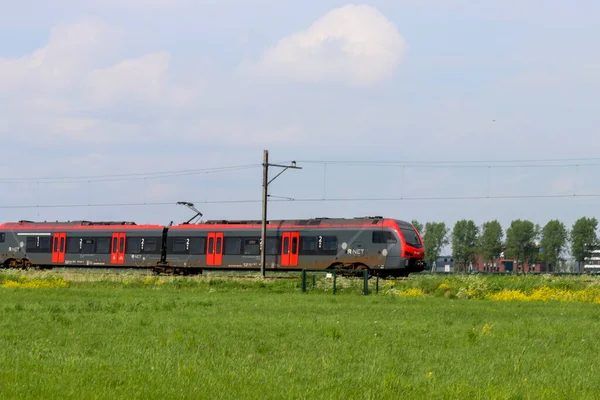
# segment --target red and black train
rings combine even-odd
[[[230,221],[224,220],[167,226],[159,225],[138,225],[132,222],[100,222],[80,221],[51,223],[24,221],[0,224],[0,265],[9,268],[95,267],[150,268],[157,272],[182,273],[199,273],[203,270],[216,269],[260,270],[261,232],[261,221]],[[381,217],[366,217],[349,219],[317,218],[313,219],[269,221],[267,226],[266,251],[266,269],[276,271],[310,269],[368,270],[370,274],[385,277],[407,276],[410,272],[419,272],[425,269],[423,242],[419,233],[409,222]]]

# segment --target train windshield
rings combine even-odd
[[[421,243],[417,234],[415,230],[411,227],[404,226],[400,226],[400,228],[402,232],[406,242],[409,246],[416,247],[422,247]]]

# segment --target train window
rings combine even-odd
[[[224,254],[233,255],[237,255],[241,254],[242,243],[242,239],[240,238],[232,237],[228,237],[226,238],[225,239],[225,243]]]
[[[39,240],[39,246],[40,252],[51,252],[51,237],[47,236],[43,237],[40,237]]]
[[[80,240],[82,239],[72,237],[68,237],[70,238],[67,238],[66,252],[69,253],[80,253]],[[58,241],[55,237],[54,246],[55,248],[55,252],[58,251]]]
[[[324,236],[323,239],[323,250],[328,251],[337,251],[337,237],[333,236]]]
[[[112,251],[113,253],[117,252],[118,248],[118,240],[115,236],[113,239]]]
[[[259,255],[260,253],[260,239],[256,238],[246,238],[244,241],[244,245],[243,254],[246,255]]]
[[[143,240],[143,249],[144,253],[152,253],[156,252],[157,246],[157,242],[156,238],[147,238]]]
[[[266,242],[266,254],[269,255],[276,255],[280,254],[281,248],[281,242],[280,238],[271,238],[267,237]]]
[[[5,233],[0,233],[0,243],[6,242],[5,241]]]
[[[201,254],[205,254],[205,250],[206,238],[202,237],[195,237],[190,239],[190,254],[201,255]]]
[[[417,234],[414,229],[410,228],[401,227],[401,231],[407,244],[414,247],[421,247],[421,243],[420,242]]]
[[[82,239],[82,243],[81,250],[82,248],[82,253],[87,254],[94,254],[95,252],[95,239],[89,238],[85,238],[87,239]]]
[[[188,252],[188,246],[187,248],[188,240],[190,239],[184,238],[173,238],[172,247],[173,254],[174,253],[182,254]]]
[[[208,254],[213,254],[214,252],[214,238],[209,238],[208,247]]]
[[[397,243],[397,239],[394,236],[392,232],[386,231],[374,231],[372,235],[372,242],[375,243],[387,244],[392,243]]]
[[[124,238],[121,237],[119,241],[119,251],[120,253],[124,253],[125,249],[125,242]]]
[[[36,252],[37,248],[37,237],[28,236],[26,240],[26,250],[29,252]]]
[[[372,243],[385,243],[385,241],[383,237],[383,232],[381,231],[374,231],[372,234]]]
[[[101,254],[109,254],[110,252],[110,238],[105,237],[107,238],[97,238],[96,241],[96,253]]]
[[[131,238],[127,238],[127,244],[128,254],[139,254],[141,253],[142,245],[142,239],[140,238],[135,238],[129,237]],[[121,240],[122,242],[122,237]]]
[[[298,252],[298,239],[297,237],[293,237],[292,240],[292,249],[291,254],[297,254]]]
[[[301,254],[316,254],[317,246],[317,238],[315,237],[301,237],[300,240],[300,250]]]
[[[289,252],[289,238],[287,237],[285,237],[283,243],[283,254],[288,254]]]
[[[62,237],[60,239],[60,253],[65,252],[65,239],[66,238]]]
[[[54,237],[54,241],[53,252],[58,252],[58,238],[56,237]]]
[[[222,243],[222,239],[219,237],[216,242],[216,248],[215,253],[218,254],[222,254],[222,247],[221,249]]]

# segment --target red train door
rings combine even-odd
[[[224,234],[221,232],[212,232],[208,233],[207,240],[206,265],[211,265],[218,266],[222,265],[223,244],[224,238]]]
[[[111,256],[111,264],[124,264],[125,258],[125,247],[126,233],[113,233],[112,237]]]
[[[282,245],[281,266],[298,266],[299,240],[299,232],[284,232],[282,235]]]
[[[66,241],[66,233],[53,233],[52,252],[52,263],[65,263]]]

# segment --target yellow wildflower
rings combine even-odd
[[[493,324],[488,324],[486,323],[482,328],[482,334],[490,333],[489,332],[493,328]]]
[[[408,297],[416,297],[425,296],[425,294],[423,290],[414,288],[410,288],[405,291],[398,293],[399,296]]]
[[[550,301],[573,302],[586,302],[600,304],[600,290],[596,288],[588,288],[580,290],[572,290],[553,288],[544,286],[531,290],[528,294],[520,290],[504,290],[499,292],[486,295],[487,299],[502,301]]]
[[[5,281],[2,285],[2,287],[7,288],[62,288],[69,286],[64,280],[59,278],[56,278],[51,280],[44,280],[36,279],[28,281],[21,282],[10,280]]]

